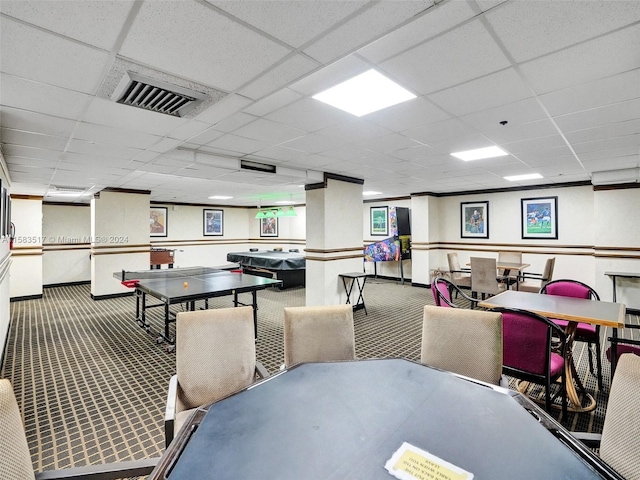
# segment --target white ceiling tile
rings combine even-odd
[[[62,157],[63,153],[58,151],[25,146],[6,144],[8,145],[2,145],[2,152],[6,159],[11,161],[11,158],[19,158],[23,159],[23,163],[28,163],[28,159],[38,159],[52,161],[58,161]]]
[[[636,151],[640,153],[640,133],[636,133],[634,134],[618,136],[611,138],[603,139],[572,144],[574,151],[579,155],[590,152],[609,151],[621,149],[629,147],[635,148]],[[640,155],[638,160],[640,163]]]
[[[526,152],[533,152],[558,147],[564,147],[567,145],[564,139],[558,134],[528,139],[524,139],[510,143],[501,144],[501,147],[513,155],[519,155]]]
[[[141,149],[149,148],[160,140],[162,137],[124,129],[113,128],[84,122],[80,122],[74,132],[74,138],[79,140],[92,141],[105,144],[111,143],[116,145]]]
[[[104,157],[110,161],[113,159],[131,159],[141,152],[141,150],[127,147],[117,146],[110,144],[101,144],[80,140],[72,140],[69,145],[68,152]]]
[[[469,82],[428,96],[429,99],[446,111],[458,116],[493,108],[531,97],[532,93],[528,87],[521,79],[514,70],[510,68]]]
[[[554,119],[559,126],[564,132],[568,132],[623,122],[640,118],[640,98],[637,99],[615,104],[555,117]]]
[[[391,134],[391,131],[382,127],[373,124],[366,121],[364,117],[354,119],[335,126],[329,127],[318,132],[319,134],[338,138],[346,142],[350,142],[354,143],[360,141],[370,138]]]
[[[169,136],[176,139],[187,140],[198,135],[208,129],[211,126],[207,123],[206,123],[192,119],[180,125],[169,133]]]
[[[198,115],[195,118],[200,121],[215,124],[223,120],[229,116],[240,111],[243,108],[251,104],[252,100],[236,94],[229,94],[221,100],[214,104]]]
[[[154,66],[161,70],[217,88],[232,91],[248,81],[288,54],[290,50],[255,32],[196,2],[177,1],[144,2],[119,53],[135,61]]]
[[[89,47],[85,46],[19,23],[0,17],[0,33],[3,55],[1,67],[3,72],[29,79],[85,93],[95,93],[100,84],[102,71],[108,59],[108,53]]]
[[[302,55],[295,55],[262,75],[254,81],[238,90],[239,94],[255,99],[261,98],[268,94],[277,90],[302,77],[320,66],[317,62],[313,61],[307,57]]]
[[[605,171],[638,167],[638,159],[637,155],[629,155],[627,156],[622,156],[609,158],[604,161],[600,159],[588,160],[582,160],[585,167],[589,172]]]
[[[284,88],[260,100],[244,109],[246,113],[257,116],[263,116],[288,105],[302,98],[302,95],[288,88]]]
[[[182,145],[183,141],[178,139],[174,139],[170,137],[164,137],[150,147],[150,151],[156,152],[163,153],[170,150]]]
[[[307,155],[307,153],[300,150],[295,149],[282,146],[274,146],[269,148],[268,148],[254,152],[254,155],[267,159],[273,159],[281,161],[291,161]]]
[[[431,124],[449,118],[450,115],[423,97],[419,97],[394,106],[366,115],[367,121],[389,129],[398,132],[424,125]]]
[[[383,70],[392,74],[397,81],[405,87],[424,94],[440,90],[509,67],[510,63],[480,21],[475,21],[466,24],[457,29],[447,33],[387,61],[382,64]],[[443,58],[447,59],[446,68],[442,68]]]
[[[33,1],[15,0],[3,0],[0,4],[0,12],[57,33],[107,50],[111,50],[135,1],[125,0],[106,0],[96,1],[74,0]]]
[[[432,8],[405,27],[397,30],[362,48],[357,53],[373,62],[379,63],[425,40],[433,37],[475,16],[475,12],[467,2],[453,1],[454,2],[441,3]]]
[[[306,134],[306,131],[298,129],[292,127],[267,120],[260,119],[236,129],[233,133],[242,136],[276,144],[282,143],[292,139]]]
[[[375,153],[365,148],[358,147],[358,146],[353,144],[351,145],[343,145],[337,148],[328,150],[322,153],[324,156],[329,158],[333,160],[347,160],[347,161],[359,158],[365,156]]]
[[[2,105],[59,117],[74,119],[79,117],[91,98],[87,95],[23,79],[5,74],[0,74],[0,101]]]
[[[197,136],[190,138],[188,143],[198,145],[205,145],[219,138],[226,133],[211,129],[210,129]]]
[[[94,97],[94,98],[85,115],[84,120],[90,123],[117,128],[124,128],[151,134],[162,136],[166,135],[179,126],[186,122],[184,119],[145,110]]]
[[[62,137],[68,137],[74,129],[76,122],[70,120],[19,109],[4,106],[0,111],[0,125],[17,130]]]
[[[266,118],[273,121],[300,128],[310,132],[316,131],[351,120],[355,117],[350,114],[319,101],[311,98],[304,98],[270,114],[266,115]]]
[[[215,130],[227,133],[232,132],[237,129],[252,122],[256,120],[256,116],[249,115],[242,112],[238,112],[230,115],[223,120],[215,124],[214,128]]]
[[[539,96],[541,101],[550,113],[554,116],[611,104],[640,97],[640,67],[636,69],[609,77],[578,85]]]
[[[353,51],[369,43],[373,37],[377,37],[395,28],[415,15],[428,8],[434,3],[430,0],[423,1],[405,0],[401,2],[384,0],[377,3],[368,2],[371,7],[327,34],[304,49],[306,54],[324,63],[328,62]]]
[[[562,1],[548,1],[543,3],[523,1],[511,2],[486,14],[487,19],[517,62],[522,62],[555,51],[600,35],[640,20],[640,2],[633,0],[617,0],[615,1],[582,1],[578,2]]]
[[[480,148],[489,147],[494,145],[494,143],[483,136],[478,134],[471,134],[471,135],[451,137],[452,138],[438,140],[430,142],[429,145],[436,153],[450,153],[463,151]]]
[[[360,143],[360,147],[381,153],[389,153],[394,151],[413,147],[419,145],[417,142],[403,135],[393,133],[393,134],[372,138]]]
[[[0,142],[3,144],[23,145],[33,147],[52,150],[63,151],[67,142],[67,138],[33,133],[5,128],[0,128]]]
[[[339,147],[345,143],[343,140],[333,137],[329,137],[319,134],[311,133],[283,143],[282,146],[299,150],[310,153],[317,153],[332,149]]]
[[[248,23],[296,48],[301,46],[332,27],[369,2],[363,0],[355,1],[299,1],[293,0],[262,2],[258,3],[249,2],[206,0],[210,3],[226,11],[236,17]]]
[[[547,149],[526,152],[522,152],[518,154],[518,158],[522,161],[528,163],[526,164],[534,165],[536,161],[540,161],[562,157],[567,157],[572,155],[571,151],[568,146],[560,146]]]
[[[407,161],[423,163],[422,161],[426,158],[439,155],[439,153],[434,151],[430,146],[422,145],[404,149],[398,150],[393,153],[394,157]]]
[[[559,136],[557,129],[551,120],[545,119],[521,124],[494,125],[481,132],[491,140],[498,144],[502,145],[525,140],[551,136]]]
[[[479,131],[487,131],[500,124],[501,121],[507,121],[509,126],[527,123],[547,118],[547,114],[537,101],[537,98],[528,98],[485,110],[462,116],[461,120],[465,123],[475,128]]]
[[[621,136],[630,135],[640,133],[640,119],[635,119],[624,122],[619,122],[612,124],[581,130],[566,133],[565,136],[570,143],[574,144],[592,141],[603,140],[614,138]]]
[[[39,168],[43,168],[54,169],[57,165],[59,163],[58,160],[31,158],[28,159],[13,156],[10,161],[7,161],[7,165],[11,168],[12,172],[16,171],[20,171],[24,172],[28,169]]]
[[[350,55],[327,65],[323,68],[290,85],[289,88],[304,95],[314,95],[334,86],[344,81],[370,69],[371,65],[354,55]]]
[[[267,142],[251,139],[231,134],[226,134],[221,137],[207,144],[211,148],[231,151],[246,155],[247,154],[253,153],[263,149],[270,145]]]
[[[443,121],[404,131],[403,135],[425,144],[461,136],[464,136],[476,133],[476,130],[456,118],[452,118]]]
[[[638,68],[637,46],[640,42],[640,24],[631,27],[550,55],[522,64],[521,69],[536,92],[542,94],[606,77],[615,74]]]

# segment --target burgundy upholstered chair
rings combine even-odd
[[[438,306],[452,308],[465,308],[454,303],[452,299],[453,297],[452,293],[457,293],[456,298],[461,296],[470,303],[471,308],[474,308],[479,300],[468,296],[452,282],[442,277],[437,277],[430,283],[435,305]]]
[[[606,350],[606,357],[611,363],[611,375],[614,375],[618,358],[625,353],[631,353],[640,356],[640,340],[630,339],[632,338],[610,337],[608,339],[612,345]],[[640,325],[625,323],[625,330],[629,330],[631,331],[640,329]],[[615,345],[615,354],[613,353]]]
[[[495,309],[502,313],[503,323],[503,373],[521,380],[543,385],[545,389],[545,410],[550,411],[552,403],[558,395],[562,395],[562,405],[563,419],[567,414],[567,398],[565,386],[566,339],[563,329],[545,317],[528,311],[513,309]],[[555,395],[551,395],[551,384],[559,380],[559,389]],[[553,336],[560,340],[559,345],[552,345]]]
[[[540,289],[540,293],[544,294],[596,300],[600,300],[599,296],[595,290],[589,286],[576,280],[564,279],[559,279],[548,283]],[[589,370],[597,376],[598,386],[601,390],[603,388],[602,379],[601,356],[600,331],[600,326],[579,322],[576,329],[575,340],[587,343],[590,346],[595,344],[596,352],[596,360],[597,372],[594,372],[592,353],[591,348],[588,349]],[[555,319],[551,320],[565,330],[569,322],[565,320]]]

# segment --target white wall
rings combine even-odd
[[[43,212],[43,285],[52,285],[65,283],[90,281],[91,277],[90,245],[91,241],[91,210],[89,205],[62,205],[44,204],[42,208]]]
[[[1,363],[9,327],[10,313],[10,268],[12,261],[9,245],[8,235],[0,237],[0,349],[0,366]],[[10,184],[7,167],[1,152],[0,153],[0,179],[3,188],[10,189]]]
[[[16,236],[12,252],[10,292],[10,298],[23,297],[34,297],[41,296],[43,292],[42,251],[42,197],[13,196],[11,206],[11,217],[16,229]]]

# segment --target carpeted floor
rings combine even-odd
[[[163,326],[159,308],[148,315],[154,331],[147,333],[134,322],[135,301],[132,296],[96,301],[91,299],[89,285],[81,285],[44,288],[44,298],[11,303],[11,322],[1,375],[11,380],[22,412],[35,471],[158,456],[164,449],[163,419],[167,384],[175,369],[175,356],[153,341]],[[369,279],[365,291],[368,315],[361,310],[354,313],[356,353],[359,358],[398,357],[419,360],[423,305],[433,303],[430,290],[383,279]],[[305,305],[305,288],[298,287],[285,290],[266,290],[258,293],[259,316],[257,357],[270,372],[276,372],[283,362],[283,307]],[[589,390],[597,397],[598,407],[589,414],[570,414],[564,423],[572,430],[601,432],[607,399],[609,382],[609,363],[603,358],[605,391],[598,391],[595,378],[588,372],[585,347],[579,343],[575,351],[579,372]],[[231,306],[230,296],[211,300],[210,308]],[[611,332],[604,328],[601,334],[605,339]],[[633,316],[631,321],[638,322],[638,316]],[[179,311],[179,304],[171,309]]]

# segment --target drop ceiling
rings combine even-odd
[[[419,1],[299,0],[230,1],[198,0],[141,1],[71,0],[56,1],[2,0],[0,7],[0,145],[11,176],[11,193],[42,195],[50,201],[88,202],[89,194],[107,188],[151,190],[151,201],[245,206],[268,205],[281,200],[304,202],[304,183],[315,183],[326,172],[364,179],[364,190],[381,192],[379,197],[396,197],[423,192],[445,193],[591,180],[593,172],[632,169],[640,167],[640,1],[479,0]],[[119,76],[128,71],[178,86],[215,92],[209,102],[194,115],[176,117],[119,104],[104,93],[115,89]],[[359,118],[312,99],[313,95],[373,67],[416,95],[416,99]],[[449,153],[495,145],[502,147],[509,156],[471,162],[458,161]],[[241,170],[239,158],[276,166],[276,173]],[[502,177],[538,172],[545,178],[512,183]],[[63,187],[76,189],[62,197],[47,196]],[[212,195],[233,196],[228,200],[208,200]]]

